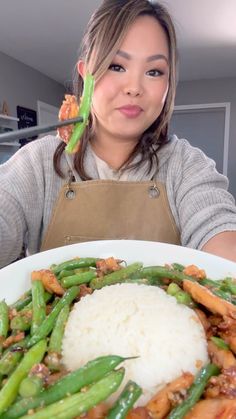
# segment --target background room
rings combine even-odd
[[[236,197],[236,30],[235,22],[236,16],[236,0],[228,0],[224,4],[217,0],[166,0],[161,2],[168,7],[174,20],[177,32],[179,47],[179,81],[174,112],[169,131],[174,132],[180,137],[186,138],[194,145],[198,147],[215,160],[218,170],[229,177],[231,193]],[[79,45],[85,27],[92,12],[99,4],[100,0],[71,0],[67,3],[62,0],[41,0],[32,7],[30,0],[13,0],[2,5],[0,17],[0,132],[36,124],[45,124],[57,120],[59,108],[65,93],[71,91],[73,72]],[[21,146],[26,142],[23,138],[21,142],[0,143],[0,163],[4,162]]]

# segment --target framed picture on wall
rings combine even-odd
[[[17,106],[17,116],[19,120],[18,121],[18,129],[28,128],[29,127],[36,126],[37,124],[37,112],[34,110],[20,106]],[[36,137],[28,138],[23,138],[19,140],[19,141],[21,145],[22,146],[31,141],[37,138],[37,135]]]

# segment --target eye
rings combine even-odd
[[[150,70],[147,72],[147,76],[148,75],[152,77],[158,77],[163,75],[164,73],[163,71],[156,69],[151,69],[153,70]]]
[[[110,63],[109,70],[117,72],[121,72],[125,71],[123,67],[122,66],[118,64],[112,63],[111,65]]]

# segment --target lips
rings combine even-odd
[[[135,118],[139,116],[143,111],[143,110],[140,106],[134,105],[124,105],[126,106],[119,107],[118,110],[119,111],[124,115],[129,118]]]

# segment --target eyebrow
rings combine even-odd
[[[162,54],[154,54],[156,55],[149,56],[146,61],[149,62],[156,60],[162,59],[164,60],[169,64],[168,60],[166,56]],[[117,55],[121,55],[120,56],[129,60],[132,59],[132,56],[128,53],[124,51],[120,50],[118,50],[117,53]]]

